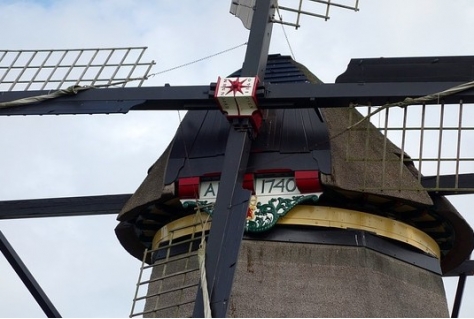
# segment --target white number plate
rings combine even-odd
[[[294,177],[269,177],[267,178],[256,178],[255,192],[257,196],[260,195],[294,195],[301,194],[297,187]]]
[[[301,194],[296,185],[295,178],[290,176],[288,177],[273,177],[257,178],[255,185],[255,193],[257,196],[268,195],[274,196],[283,195],[297,195]],[[212,200],[216,198],[219,186],[219,181],[207,181],[201,183],[200,188],[200,200]]]

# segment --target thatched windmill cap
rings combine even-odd
[[[265,112],[265,120],[257,138],[253,143],[249,163],[249,172],[270,168],[307,169],[319,170],[324,192],[318,204],[359,210],[396,219],[418,228],[434,238],[441,247],[443,272],[451,270],[467,258],[474,245],[472,230],[452,205],[444,197],[428,194],[418,180],[416,169],[409,163],[400,168],[401,150],[389,141],[385,143],[384,136],[371,124],[363,121],[364,130],[346,129],[363,117],[352,107],[337,108],[269,110]],[[215,172],[217,167],[221,167],[228,132],[231,128],[223,113],[217,111],[188,111],[172,142],[150,169],[146,178],[118,215],[119,224],[115,230],[122,245],[134,256],[142,260],[144,249],[149,246],[155,232],[168,223],[190,213],[182,208],[175,188],[179,177],[198,176]],[[283,82],[320,83],[319,79],[289,57],[271,54],[268,60],[265,82],[278,83]],[[347,159],[349,145],[351,158],[364,158],[368,161],[351,161]]]

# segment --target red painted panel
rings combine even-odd
[[[296,184],[301,193],[321,192],[323,190],[322,189],[319,177],[319,171],[315,170],[317,171],[295,171],[295,176]]]

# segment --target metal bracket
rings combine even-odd
[[[220,109],[226,116],[235,128],[240,131],[253,131],[254,135],[258,132],[262,122],[262,113],[258,106],[257,96],[257,92],[259,80],[258,77],[248,77],[226,78],[219,77],[216,87],[214,97],[218,104]],[[249,121],[239,121],[242,119],[249,119]],[[251,127],[245,126],[250,123]]]

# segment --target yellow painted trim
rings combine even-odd
[[[435,240],[425,233],[414,227],[398,221],[375,215],[357,211],[331,207],[318,206],[298,205],[278,220],[278,224],[287,225],[299,225],[325,227],[332,227],[346,229],[354,229],[363,230],[374,233],[380,236],[400,241],[415,247],[435,257],[440,258],[440,249]]]
[[[172,240],[199,232],[199,233],[203,231],[202,222],[206,221],[209,217],[209,220],[204,224],[204,228],[207,232],[209,230],[211,225],[210,221],[211,219],[208,214],[204,213],[199,213],[201,214],[189,215],[169,223],[161,228],[155,235],[153,239],[152,246],[153,249],[157,249],[159,244],[163,242],[167,242]]]
[[[354,229],[367,231],[388,238],[403,242],[419,249],[434,257],[440,258],[440,249],[435,240],[417,228],[395,220],[367,213],[345,209],[321,206],[298,205],[291,210],[284,216],[279,218],[277,224],[284,225],[295,225],[339,228],[346,229]],[[200,218],[199,215],[190,215],[174,221],[161,228],[155,235],[153,241],[153,249],[156,249],[161,242],[165,242],[189,235],[202,231],[201,220],[206,220],[208,214],[202,213]],[[209,230],[211,224],[209,220],[204,227],[205,230]]]

